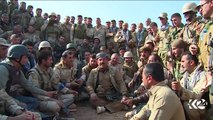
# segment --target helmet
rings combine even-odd
[[[133,55],[131,51],[126,51],[124,54],[124,58],[127,57],[133,57]]]
[[[53,12],[48,16],[50,17],[55,16],[56,18],[56,14],[57,13]]]
[[[66,49],[74,49],[72,48],[76,49],[76,45],[74,43],[70,43],[66,45]]]
[[[197,7],[196,3],[187,3],[183,6],[182,11],[183,15],[184,13],[192,11],[193,12],[197,12],[196,7],[197,9]]]
[[[51,48],[51,46],[49,42],[47,41],[42,41],[39,45],[38,50],[40,50],[42,48],[47,47]]]
[[[12,58],[19,59],[24,55],[28,55],[28,49],[23,45],[13,45],[9,47],[7,55],[8,58]]]
[[[160,14],[158,18],[167,18],[168,14],[164,12]]]

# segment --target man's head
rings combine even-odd
[[[115,20],[111,20],[111,27],[116,27],[116,21]]]
[[[65,18],[65,23],[69,23],[70,22],[70,18],[71,17],[67,16]]]
[[[180,14],[178,13],[174,13],[171,17],[171,21],[174,27],[180,27],[181,25],[181,21],[182,19]]]
[[[151,20],[152,19],[148,18],[146,20],[146,26],[149,26],[151,22]]]
[[[71,22],[73,25],[75,21],[75,17],[73,16],[71,16]]]
[[[96,58],[96,55],[94,54],[93,53],[90,57],[89,62],[89,66],[93,67],[91,68],[96,68],[98,66]]]
[[[81,24],[83,20],[83,19],[82,15],[78,15],[77,18],[78,16],[78,24]]]
[[[33,53],[33,51],[34,43],[30,40],[26,39],[28,40],[24,40],[22,43],[22,45],[26,46],[27,50],[28,48],[29,53]]]
[[[42,14],[42,9],[41,8],[37,8],[36,11],[36,15],[40,17]]]
[[[153,22],[150,24],[151,30],[154,34],[155,33],[158,31],[158,27],[157,23]]]
[[[126,51],[124,54],[124,59],[127,64],[129,64],[133,62],[133,55],[131,51]]]
[[[183,13],[185,18],[187,22],[191,22],[195,17],[196,19],[197,8],[196,10],[197,6],[196,3],[187,3],[183,6],[182,10],[182,14]]]
[[[188,44],[184,41],[180,39],[173,41],[172,44],[172,55],[177,59],[179,59],[184,51],[186,51],[187,45]]]
[[[2,59],[6,58],[7,54],[8,46],[9,48],[10,44],[8,44],[6,40],[4,38],[0,38],[0,59]]]
[[[16,34],[12,34],[10,38],[10,41],[12,45],[17,44],[21,44],[22,40],[20,35]]]
[[[62,15],[58,14],[56,16],[56,21],[59,22],[60,22],[61,16]]]
[[[109,62],[113,65],[117,65],[119,62],[119,55],[117,53],[113,53],[111,56],[111,61]]]
[[[135,32],[135,31],[137,27],[138,26],[134,23],[132,24],[131,25],[131,32]]]
[[[128,23],[123,23],[122,28],[124,30],[128,30]]]
[[[146,64],[143,70],[142,76],[142,80],[144,85],[147,89],[150,89],[151,87],[164,80],[164,71],[163,66],[159,63],[149,63],[147,64]]]
[[[26,2],[20,2],[20,6],[19,9],[22,10],[26,10]]]
[[[101,19],[100,18],[96,18],[96,25],[101,25]]]
[[[106,26],[105,24],[106,28],[108,28],[109,29],[111,24],[110,21],[106,21]]]
[[[213,18],[213,0],[201,0],[200,3],[199,8],[200,6],[199,12],[200,10],[201,15],[206,19],[212,18],[211,19]]]
[[[93,18],[89,17],[87,19],[87,25],[92,25],[92,19]]]
[[[38,47],[38,50],[41,51],[51,51],[52,49],[50,43],[47,41],[44,41],[40,42],[40,43]]]
[[[123,20],[119,20],[118,26],[120,27],[118,28],[122,28],[122,26],[124,22]]]
[[[151,53],[151,49],[147,47],[144,46],[139,49],[140,57],[141,60],[147,61]]]
[[[8,58],[13,61],[20,67],[23,65],[27,64],[28,60],[28,50],[24,45],[20,45],[21,44],[17,45],[14,45],[10,46],[8,50],[7,57]]]
[[[143,27],[143,23],[139,23],[138,26],[138,31],[142,31]]]
[[[41,51],[43,52],[39,52],[38,55],[37,60],[38,58],[38,63],[39,65],[44,67],[47,68],[51,67],[53,63],[53,60],[52,53],[48,51]]]
[[[166,25],[168,21],[167,22],[168,18],[168,14],[164,12],[160,14],[158,18],[159,18],[162,25]]]
[[[90,58],[91,54],[91,52],[89,51],[85,51],[84,54],[84,59],[88,62]]]
[[[9,15],[5,13],[4,12],[1,16],[1,22],[8,23],[9,21]]]
[[[73,53],[68,50],[67,50],[63,52],[62,55],[61,60],[64,65],[69,68],[71,68],[73,64],[74,58],[74,57]]]
[[[150,55],[148,59],[148,62],[146,63],[159,63],[163,65],[163,62],[159,55],[155,53],[154,53]]]
[[[192,73],[197,65],[199,64],[199,60],[198,60],[197,56],[193,55],[190,53],[184,53],[181,59],[181,71],[183,72],[187,72]]]
[[[101,52],[96,55],[96,56],[98,67],[103,70],[107,69],[108,67],[108,61],[109,59],[107,54],[103,52]]]

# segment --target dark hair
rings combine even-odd
[[[73,53],[71,51],[67,50],[62,53],[62,58],[67,58],[68,55],[73,55]]]
[[[150,22],[150,26],[154,26],[158,27],[157,23],[156,22],[152,22],[151,24]]]
[[[42,62],[42,60],[46,60],[50,57],[52,57],[52,53],[48,51],[41,51],[43,52],[39,52],[38,55],[37,60],[38,58],[38,64],[41,64]]]
[[[41,8],[37,8],[36,11],[42,10],[41,11],[43,10]]]
[[[21,43],[25,46],[28,46],[26,45],[30,46],[34,46],[34,45],[33,41],[26,39],[28,40],[25,40]]]
[[[146,64],[144,69],[144,73],[146,76],[151,75],[154,80],[159,81],[159,82],[164,80],[164,71],[163,66],[159,63],[149,63],[147,64]]]
[[[171,18],[176,17],[182,18],[180,17],[182,16],[178,13],[173,13],[175,14],[172,14]]]
[[[187,56],[187,60],[191,60],[195,62],[195,65],[198,65],[199,61],[196,55],[192,55],[190,52],[186,52],[182,55],[186,55]]]
[[[157,62],[158,60],[160,64],[164,65],[163,61],[159,55],[155,53],[153,53],[149,56],[154,56],[154,58]]]

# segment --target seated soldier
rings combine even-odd
[[[125,108],[125,105],[121,104],[120,101],[123,97],[124,99],[127,94],[127,90],[124,82],[122,78],[121,76],[120,78],[119,72],[115,70],[111,67],[108,64],[108,59],[109,59],[106,53],[98,53],[96,56],[98,67],[92,70],[87,81],[87,88],[90,95],[90,100],[91,104],[95,106],[97,109],[97,113],[101,113],[107,110],[113,113],[121,110]]]
[[[53,62],[53,60],[51,52],[43,51],[44,52],[40,52],[38,56],[38,64],[33,68],[29,74],[29,78],[37,88],[39,88],[47,92],[49,94],[47,95],[43,95],[35,93],[32,93],[35,97],[39,99],[39,106],[41,111],[45,112],[52,113],[57,116],[59,111],[66,114],[70,112],[69,110],[71,110],[69,108],[73,102],[74,101],[72,91],[63,85],[65,84],[60,83],[59,79],[57,79],[53,70],[51,67]],[[62,110],[62,111],[59,110],[63,109]]]
[[[184,110],[185,108],[186,117],[190,120],[205,120],[207,119],[205,114],[207,109],[210,107],[209,94],[209,87],[211,83],[212,77],[207,74],[207,72],[205,72],[201,64],[199,64],[198,58],[190,53],[184,53],[181,59],[181,70],[184,74],[182,79],[178,82],[176,81],[172,82],[172,89],[178,92],[178,94],[180,98],[183,102]],[[203,109],[199,109],[193,107],[195,106],[190,105],[189,101],[191,100],[195,101],[196,100],[204,99],[207,104],[209,105],[206,106],[202,106],[205,108]]]
[[[149,100],[145,106],[135,115],[129,120],[155,120],[185,120],[184,111],[181,103],[179,99],[175,93],[167,86],[164,80],[164,73],[163,66],[159,63],[149,63],[144,67],[142,75],[143,79],[142,80],[144,85],[146,89],[149,89],[147,94],[149,95]]]
[[[2,90],[1,88],[0,93],[0,120],[41,120],[41,118],[40,114],[39,114],[35,112],[26,111],[25,109],[17,105],[17,104],[13,99],[13,98],[8,95],[3,88]],[[6,116],[6,114],[8,114],[11,116]]]

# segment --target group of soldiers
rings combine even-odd
[[[187,3],[182,7],[182,12],[186,20],[185,26],[182,22],[181,13],[173,13],[169,19],[167,12],[161,13],[158,17],[161,23],[160,27],[149,18],[146,21],[146,29],[142,22],[137,25],[133,22],[129,31],[128,24],[121,19],[117,28],[115,20],[107,21],[105,25],[101,25],[101,18],[96,18],[96,26],[93,27],[91,17],[84,17],[78,14],[76,23],[74,16],[66,16],[63,23],[60,22],[61,16],[53,12],[49,16],[46,12],[42,17],[42,8],[37,8],[34,16],[32,4],[26,8],[26,3],[15,0],[11,0],[8,4],[6,0],[0,0],[0,13],[1,17],[0,28],[0,105],[0,120],[26,120],[58,120],[62,119],[73,120],[72,116],[72,112],[77,110],[76,102],[80,102],[85,100],[89,100],[92,106],[96,109],[98,114],[108,111],[112,113],[124,110],[130,111],[125,114],[125,118],[132,120],[204,120],[211,119],[213,98],[212,72],[213,68],[213,0],[201,0],[199,5],[192,3]],[[171,19],[172,26],[168,23]],[[201,17],[196,16],[200,13]]]

